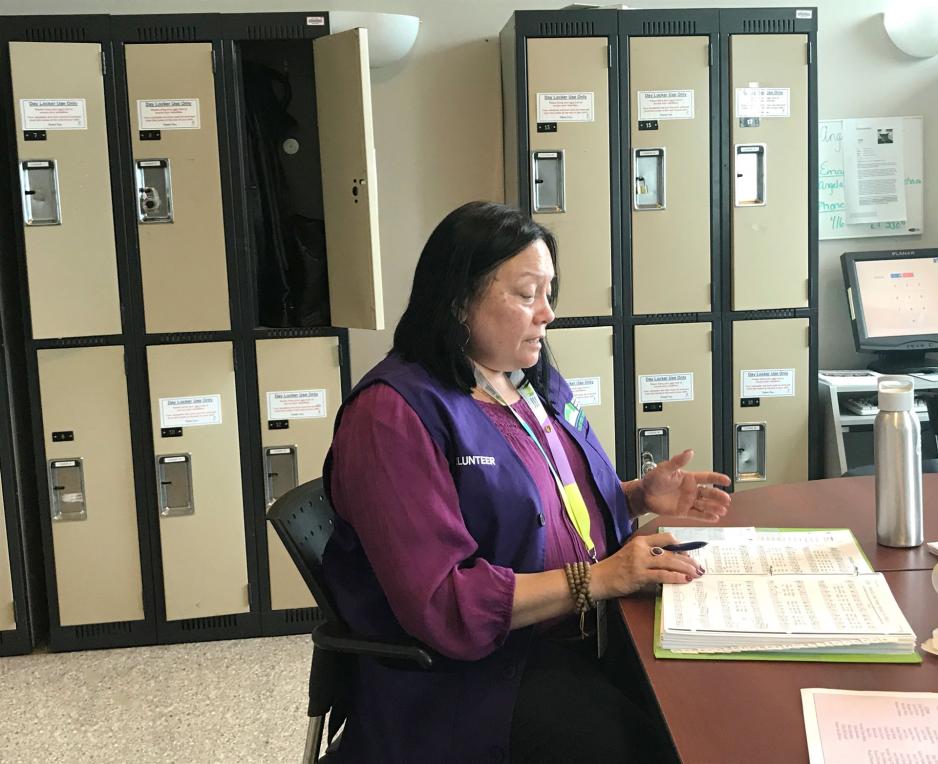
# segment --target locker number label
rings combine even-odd
[[[86,105],[86,100],[82,98],[73,99],[21,99],[20,104],[22,123],[22,130],[87,130]]]
[[[562,93],[537,93],[537,122],[593,122],[595,118],[594,113],[594,92],[564,92]]]
[[[325,418],[327,414],[327,398],[325,389],[313,389],[309,390],[279,391],[267,392],[267,420],[306,419]]]
[[[694,90],[637,91],[637,102],[638,120],[671,120],[694,119]]]
[[[568,384],[572,390],[575,404],[580,408],[590,406],[599,406],[602,404],[601,397],[601,381],[599,377],[587,377],[585,378],[571,378],[567,379]]]
[[[757,370],[741,370],[741,398],[790,397],[795,396],[795,369],[757,369]]]
[[[639,390],[641,403],[656,403],[694,400],[694,373],[681,373],[646,375],[639,375]]]
[[[222,423],[221,396],[216,394],[172,398],[159,398],[161,428],[187,427],[217,425]]]
[[[199,99],[167,99],[161,100],[141,99],[137,101],[138,125],[138,130],[163,130],[200,129],[200,108]]]

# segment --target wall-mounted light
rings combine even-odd
[[[329,13],[330,29],[332,33],[342,32],[349,29],[362,27],[368,30],[369,59],[371,68],[378,68],[397,61],[406,55],[414,44],[418,33],[420,20],[417,16],[371,12],[335,11]]]
[[[938,0],[894,0],[884,14],[883,19],[886,32],[893,43],[903,52],[916,58],[928,58],[938,54]]]

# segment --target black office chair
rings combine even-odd
[[[928,415],[928,424],[922,426],[923,455],[926,451],[925,442],[929,438],[934,450],[938,449],[938,391],[924,390],[917,390],[915,394],[924,400]],[[875,465],[871,464],[852,468],[843,473],[842,477],[868,476],[875,474]],[[930,458],[922,458],[922,473],[938,473],[938,459]]]
[[[277,500],[270,508],[267,515],[316,601],[322,621],[315,625],[312,632],[313,653],[309,684],[308,728],[303,763],[318,761],[326,714],[332,709],[342,690],[352,679],[357,656],[369,656],[393,666],[427,670],[432,668],[435,656],[429,649],[415,642],[390,642],[360,635],[351,631],[340,616],[323,574],[323,553],[334,529],[335,514],[324,492],[321,478],[293,488]],[[336,719],[329,725],[336,730],[340,721]],[[329,741],[332,748],[338,746],[339,740]]]

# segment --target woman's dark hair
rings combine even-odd
[[[553,308],[558,297],[556,240],[549,231],[518,210],[497,203],[477,201],[465,204],[447,215],[435,228],[423,249],[416,267],[409,303],[396,328],[392,350],[408,361],[418,363],[444,383],[468,392],[475,386],[473,368],[463,349],[468,338],[463,320],[469,305],[486,287],[498,266],[538,240],[543,241],[550,253],[555,272],[550,301]],[[545,397],[548,368],[551,358],[545,341],[537,364],[526,371],[534,387]]]

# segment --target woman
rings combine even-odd
[[[693,452],[680,454],[637,481],[622,484],[562,378],[550,365],[544,343],[557,295],[556,245],[551,233],[517,211],[494,203],[472,202],[450,213],[431,234],[417,265],[410,302],[397,327],[392,352],[359,383],[339,413],[334,441],[323,471],[339,520],[325,555],[325,569],[344,617],[354,629],[386,638],[412,636],[444,656],[437,671],[400,671],[363,658],[348,699],[349,717],[336,761],[392,762],[562,761],[644,761],[656,732],[597,662],[597,638],[603,627],[589,605],[629,594],[647,583],[686,583],[703,574],[688,556],[660,550],[675,539],[667,533],[632,537],[633,518],[646,511],[715,521],[725,514],[730,496],[706,484],[729,484],[726,475],[682,472]]]

